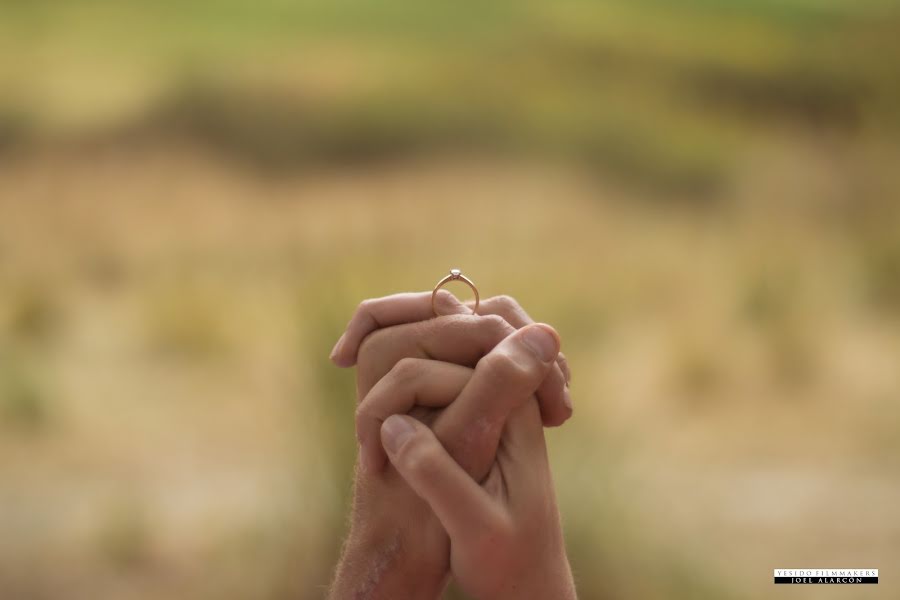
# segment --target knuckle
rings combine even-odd
[[[358,305],[356,309],[356,313],[367,313],[371,311],[372,304],[374,303],[374,299],[368,298],[361,301]]]
[[[498,385],[509,385],[522,379],[528,378],[532,371],[530,367],[513,359],[510,355],[500,352],[494,352],[485,356],[479,361],[478,366],[482,371],[484,375],[488,376],[492,382]]]
[[[360,344],[358,352],[358,362],[363,363],[367,362],[372,357],[380,353],[380,349],[384,347],[390,334],[388,330],[380,329],[369,334],[364,337]]]
[[[560,352],[557,357],[557,362],[562,370],[565,377],[568,380],[570,376],[570,367],[569,362],[567,358],[564,353]]]
[[[429,331],[433,333],[444,329],[445,328],[449,330],[454,329],[464,331],[472,322],[480,323],[479,319],[484,318],[472,315],[455,313],[453,314],[443,315],[429,320],[420,322],[423,331]]]
[[[502,316],[494,314],[482,316],[482,324],[499,335],[504,337],[514,331],[514,329]]]
[[[391,370],[392,377],[401,383],[407,383],[416,378],[419,374],[421,370],[421,364],[419,360],[409,357],[403,357],[397,362]]]
[[[492,298],[492,302],[502,309],[506,309],[512,311],[520,309],[520,306],[516,299],[509,295],[503,294]]]
[[[367,422],[371,421],[371,417],[368,405],[365,401],[357,406],[355,413],[355,426],[357,435],[361,432]]]
[[[456,306],[460,304],[459,300],[450,292],[444,289],[440,289],[437,293],[435,299],[438,304],[445,306]]]
[[[456,313],[444,315],[415,324],[416,330],[416,336],[421,339],[433,338],[434,339],[456,339],[465,338],[471,335],[473,327],[481,327],[480,317]]]
[[[428,443],[428,439],[419,434],[416,434],[410,438],[402,448],[402,459],[405,463],[407,472],[414,478],[420,480],[428,477],[434,472],[434,468],[438,461],[438,455],[437,448],[432,444]]]

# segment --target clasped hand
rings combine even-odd
[[[332,360],[341,367],[357,366],[357,397],[356,428],[359,450],[349,531],[331,590],[332,600],[361,599],[419,600],[439,598],[451,575],[466,594],[478,600],[574,599],[575,591],[566,554],[542,426],[560,425],[573,414],[568,388],[569,372],[556,331],[546,324],[535,324],[513,299],[503,296],[482,301],[478,316],[445,290],[436,299],[442,316],[433,318],[430,292],[401,294],[362,302],[332,352]]]

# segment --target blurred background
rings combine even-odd
[[[900,5],[872,0],[609,0],[419,3],[397,1],[197,0],[179,2],[0,0],[0,599],[310,599],[324,596],[345,528],[354,453],[354,374],[330,366],[328,353],[359,300],[403,290],[428,290],[451,266],[463,269],[487,295],[513,294],[536,319],[556,325],[573,368],[574,420],[548,435],[572,564],[584,599],[897,597],[900,539]],[[881,568],[882,584],[867,588],[771,588],[772,568]]]

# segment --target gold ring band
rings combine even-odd
[[[477,313],[480,301],[479,291],[475,285],[471,280],[461,273],[460,269],[451,269],[448,275],[441,279],[435,286],[432,293],[431,302],[433,312],[436,316],[440,316],[435,305],[435,301],[437,293],[443,286],[452,281],[460,281],[468,285],[474,293],[475,299],[475,306],[473,310],[473,314]]]

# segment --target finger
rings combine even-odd
[[[557,363],[564,377],[566,382],[566,386],[568,387],[571,381],[571,368],[568,362],[567,358],[563,352],[560,352],[557,358]]]
[[[369,335],[363,342],[358,353],[360,365],[366,365],[358,371],[357,394],[362,399],[377,381],[390,371],[394,364],[405,357],[427,358],[469,366],[473,365],[516,329],[498,315],[460,315],[442,316],[421,322],[405,324],[378,330]],[[561,373],[556,368],[547,374],[546,381],[542,382],[537,393],[545,423],[550,426],[562,424],[572,413],[571,406]]]
[[[358,397],[363,398],[375,383],[380,379],[400,360],[407,357],[432,359],[473,367],[477,361],[515,330],[499,316],[450,315],[419,322],[394,326],[374,332],[364,340],[358,353],[361,367],[358,373]]]
[[[514,500],[513,496],[520,497],[526,496],[531,498],[542,489],[548,489],[547,482],[550,471],[545,438],[538,403],[533,399],[529,399],[511,411],[506,420],[496,459],[504,475],[504,480],[510,501]]]
[[[557,362],[552,362],[547,375],[538,388],[537,392],[543,423],[549,427],[559,426],[566,422],[573,414],[573,406],[570,393],[564,375]],[[558,361],[559,353],[557,353],[556,361]]]
[[[381,429],[381,438],[391,462],[413,491],[429,505],[454,543],[463,543],[466,537],[488,529],[496,523],[502,513],[490,497],[450,456],[429,428],[409,416],[393,415],[385,421]]]
[[[357,308],[346,329],[332,350],[330,357],[335,364],[342,367],[350,367],[356,363],[357,355],[361,342],[369,334],[378,329],[401,324],[427,320],[435,316],[432,306],[432,292],[418,292],[397,294],[380,298],[364,300]],[[447,290],[439,290],[435,297],[435,307],[441,315],[454,314],[464,314],[470,311]]]
[[[496,314],[502,317],[514,327],[518,329],[535,322],[530,316],[513,297],[506,295],[500,295],[481,301],[479,305],[478,314]],[[560,353],[557,361],[567,383],[572,379],[570,369],[564,354]],[[465,306],[474,311],[475,302],[471,300],[465,302]]]
[[[383,467],[386,458],[379,434],[383,422],[392,414],[407,414],[414,406],[443,407],[451,403],[461,392],[474,371],[470,368],[450,363],[425,359],[405,358],[397,362],[391,370],[375,384],[359,405],[356,412],[356,430],[360,448],[361,461],[366,469],[379,470]]]
[[[559,347],[559,337],[549,325],[535,324],[524,327],[505,339],[479,361],[471,378],[457,399],[438,418],[434,426],[438,438],[445,443],[448,453],[477,481],[486,475],[495,456],[503,426],[509,413],[532,396],[553,366]]]
[[[539,395],[541,399],[541,411],[544,424],[548,426],[559,426],[572,416],[573,406],[568,386],[571,376],[567,360],[561,351],[557,357],[557,364],[539,389]],[[521,328],[534,322],[528,314],[513,297],[502,295],[486,299],[479,306],[478,314],[495,314],[502,317],[515,328]],[[466,305],[474,310],[474,302],[467,302]],[[561,381],[563,388],[558,388]],[[556,401],[558,397],[562,401]]]

